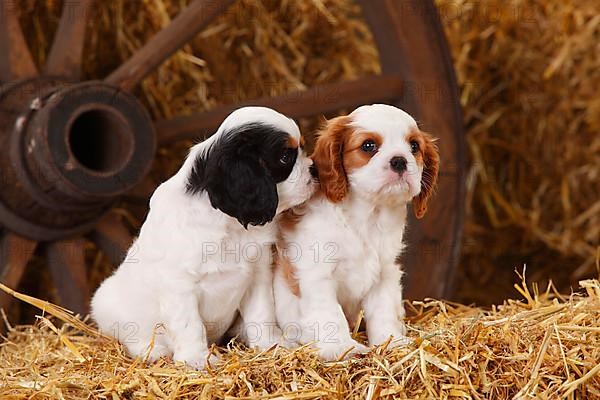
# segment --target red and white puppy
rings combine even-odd
[[[395,345],[406,343],[401,281],[402,273],[396,259],[403,247],[403,236],[407,219],[407,205],[412,202],[416,218],[423,218],[438,175],[439,157],[435,139],[420,130],[412,117],[399,108],[377,104],[358,108],[349,115],[330,120],[318,137],[313,158],[320,182],[320,191],[299,210],[295,210],[288,223],[280,223],[281,239],[274,283],[276,310],[278,321],[288,339],[306,343],[314,341],[323,359],[334,360],[352,348],[347,354],[364,352],[369,349],[350,338],[350,324],[355,321],[360,310],[364,309],[369,345],[381,344],[393,336]]]

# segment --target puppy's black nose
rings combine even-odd
[[[318,180],[318,172],[315,164],[313,163],[309,168],[310,173],[312,177],[316,180]]]
[[[405,157],[397,156],[398,157],[393,157],[390,161],[391,169],[398,173],[402,173],[406,171],[407,169],[407,161]]]

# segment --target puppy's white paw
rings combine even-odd
[[[273,342],[269,347],[270,347],[276,344],[277,345],[284,348],[289,349],[293,349],[298,347],[300,345],[294,341],[288,339],[281,335],[275,340]]]
[[[149,363],[154,362],[163,357],[169,357],[172,353],[168,347],[164,345],[155,344],[151,349],[149,345],[144,345],[144,341],[139,343],[126,343],[125,346],[130,356],[134,358],[139,358]]]
[[[207,365],[210,364],[211,366],[215,366],[217,364],[221,361],[217,355],[213,354],[212,354],[208,357],[207,361]]]
[[[413,341],[413,340],[405,336],[400,336],[398,337],[394,336],[391,341],[388,345],[387,347],[389,348],[404,347],[409,345],[414,342]]]
[[[406,328],[404,323],[398,323],[373,332],[369,332],[369,343],[372,345],[381,345],[387,343],[387,348],[392,348],[405,346],[410,344],[413,341],[406,336]]]
[[[176,362],[180,362],[191,368],[198,370],[204,370],[210,358],[210,363],[213,364],[218,361],[217,357],[213,355],[209,355],[208,351],[204,352],[186,352],[176,353],[172,359]]]
[[[342,343],[318,343],[319,353],[320,358],[326,361],[338,361],[344,354],[344,360],[354,355],[368,353],[370,350],[370,348],[354,340],[350,340]]]
[[[297,342],[292,340],[290,340],[284,337],[282,337],[281,341],[279,344],[280,346],[290,350],[292,350],[297,348],[301,345]]]
[[[155,361],[163,357],[168,357],[171,353],[169,349],[165,346],[161,345],[157,345],[152,348],[149,353],[147,351],[144,356],[145,358],[146,356],[146,361],[150,363]]]
[[[277,327],[268,335],[266,335],[259,340],[248,343],[248,347],[254,347],[261,351],[263,351],[275,346],[278,346],[290,349],[297,347],[297,343],[294,342],[285,338],[281,329]]]
[[[281,331],[280,330],[281,333],[277,340],[278,345],[287,349],[294,349],[298,347],[299,347],[299,343],[296,341],[290,338],[286,337],[286,335]]]

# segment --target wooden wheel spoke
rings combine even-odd
[[[48,244],[47,253],[48,262],[61,305],[75,312],[83,315],[86,314],[89,308],[89,300],[90,292],[87,279],[87,269],[84,254],[84,248],[85,244],[82,239],[71,239]]]
[[[33,77],[37,75],[37,69],[29,51],[20,26],[18,19],[17,1],[13,0],[1,1],[0,16],[0,81],[8,82]]]
[[[74,3],[67,1],[64,4],[61,19],[50,51],[45,69],[46,75],[67,77],[73,80],[78,80],[80,73],[86,25],[86,10],[95,0],[80,0]]]
[[[128,60],[105,79],[106,83],[118,86],[125,90],[130,90],[152,71],[190,40],[210,22],[219,15],[231,4],[234,0],[195,0],[176,17],[171,23],[152,38]]]
[[[221,106],[206,112],[199,113],[170,120],[157,121],[156,128],[160,144],[166,144],[183,139],[195,138],[210,135],[230,112],[242,106],[253,105],[271,107],[284,114],[294,118],[300,118],[329,113],[345,108],[381,101],[399,99],[402,95],[402,82],[399,78],[391,76],[372,76],[353,81],[317,86],[305,91],[293,92],[282,96],[271,98],[263,98],[258,100],[231,105]]]
[[[133,241],[132,236],[115,213],[110,213],[99,221],[96,230],[92,234],[92,238],[100,249],[111,261],[113,265],[118,266],[125,258],[128,249],[131,245]]]
[[[0,240],[0,282],[16,290],[18,289],[18,285],[21,280],[27,264],[32,257],[38,242],[24,238],[13,233],[6,233]],[[3,292],[0,295],[0,308],[7,310],[12,300],[11,296]]]

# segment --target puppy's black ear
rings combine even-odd
[[[264,137],[258,137],[240,129],[225,135],[223,139],[216,142],[202,158],[197,159],[188,181],[188,192],[197,192],[205,189],[213,207],[238,220],[246,229],[248,225],[263,225],[273,220],[278,204],[278,197],[276,185],[261,156],[260,144],[264,144]]]
[[[235,218],[246,228],[250,225],[263,225],[272,221],[276,213],[278,202],[278,197],[276,185],[271,176],[259,160],[248,157],[241,159],[235,159],[221,160],[215,169],[209,168],[210,174],[207,178],[207,189],[212,206]]]

